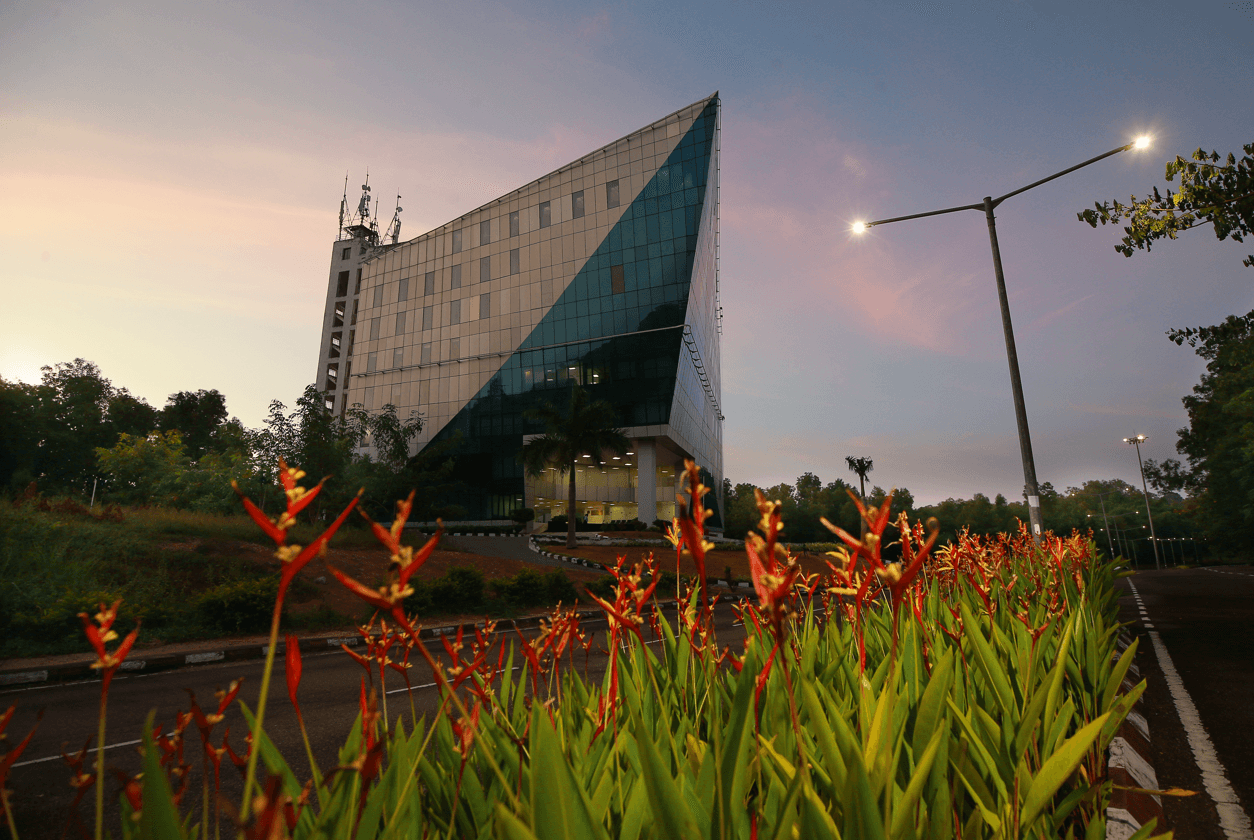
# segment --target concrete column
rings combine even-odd
[[[652,524],[657,517],[656,494],[656,453],[654,441],[650,438],[634,441],[634,457],[637,468],[636,501],[638,508],[637,518],[647,526]]]

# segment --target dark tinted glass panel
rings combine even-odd
[[[517,275],[520,271],[520,250],[516,248],[510,251],[510,275]]]
[[[551,202],[542,202],[539,206],[539,227],[544,228],[549,227],[551,223]]]
[[[572,194],[572,218],[582,218],[585,214],[584,191],[577,191]]]
[[[479,245],[482,246],[490,243],[491,239],[491,225],[490,220],[485,220],[480,223],[480,234]]]
[[[450,288],[455,289],[460,288],[462,284],[462,266],[460,264],[452,266],[451,271]]]
[[[349,279],[349,271],[347,270],[339,272],[337,279],[337,286],[336,297],[345,297],[347,294]]]
[[[435,293],[435,274],[434,270],[429,272],[426,272],[424,280],[424,295],[430,295]]]
[[[491,280],[490,257],[485,256],[480,259],[480,273],[479,282],[487,282]]]
[[[399,281],[398,292],[398,302],[408,300],[409,281],[406,277]]]
[[[458,253],[462,251],[462,230],[456,230],[452,232],[452,253]]]
[[[450,325],[461,324],[461,300],[455,300],[450,305]]]
[[[484,319],[490,317],[490,294],[486,293],[481,295],[480,294],[479,313],[479,318]]]
[[[620,206],[619,180],[608,181],[606,186],[607,208],[613,208]]]
[[[519,235],[519,211],[514,211],[509,214],[509,236],[513,237]]]

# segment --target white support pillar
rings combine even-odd
[[[633,442],[635,463],[637,468],[636,499],[638,510],[637,518],[647,526],[657,519],[656,454],[655,445],[653,439],[641,439]]]

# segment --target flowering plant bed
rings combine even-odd
[[[1046,535],[1037,546],[1025,532],[993,539],[963,538],[933,554],[936,528],[891,518],[890,505],[862,510],[868,532],[862,539],[829,525],[842,547],[828,555],[826,573],[806,573],[782,545],[779,505],[759,497],[760,527],[744,543],[755,598],[738,608],[747,633],[741,651],[719,644],[714,627],[715,602],[706,585],[705,488],[689,463],[685,502],[669,533],[676,563],[689,563],[699,572],[670,621],[654,599],[661,562],[615,563],[613,598],[594,598],[608,622],[606,671],[596,679],[581,671],[576,653],[593,645],[573,610],[557,609],[538,635],[509,642],[485,632],[446,641],[442,658],[417,641],[416,619],[404,610],[410,579],[434,549],[438,534],[418,550],[400,543],[408,503],[401,502],[392,528],[372,527],[390,555],[388,583],[373,589],[332,567],[341,584],[380,612],[364,653],[351,653],[372,674],[405,673],[411,653],[428,660],[443,700],[435,719],[409,728],[362,682],[359,710],[333,771],[321,771],[308,753],[313,778],[300,779],[263,733],[265,709],[285,586],[350,512],[310,546],[287,545],[284,527],[311,494],[284,465],[290,515],[274,520],[255,514],[284,562],[258,710],[244,710],[252,733],[244,755],[210,746],[211,731],[235,692],[226,691],[215,708],[178,717],[173,735],[144,735],[144,774],[125,783],[123,837],[205,837],[216,818],[207,787],[226,751],[246,778],[235,827],[246,837],[616,837],[1102,837],[1111,788],[1105,768],[1105,749],[1144,686],[1123,687],[1135,645],[1116,658],[1116,567],[1099,559],[1089,539]],[[202,735],[207,771],[203,797],[186,796],[182,733]],[[106,650],[114,611],[84,619],[107,679],[126,652]],[[285,671],[290,701],[298,704],[299,648],[289,643]],[[880,551],[888,540],[900,541],[901,563],[884,563]],[[75,778],[85,791],[93,783],[82,758]],[[101,744],[108,679],[102,690]]]

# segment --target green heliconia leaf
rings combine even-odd
[[[1104,714],[1091,722],[1061,745],[1046,761],[1028,788],[1020,815],[1020,829],[1025,830],[1030,828],[1066,780],[1072,775],[1100,732],[1108,716]]]
[[[762,664],[754,646],[746,656],[743,668],[737,679],[736,689],[727,723],[721,734],[721,764],[718,774],[719,789],[711,821],[715,837],[728,837],[737,821],[737,814],[743,812],[747,784],[748,762],[744,755],[750,750],[749,727],[752,722],[756,675]]]
[[[1101,704],[1099,708],[1106,709],[1110,707],[1119,690],[1135,655],[1140,639],[1136,639],[1130,644],[1116,663],[1109,676],[1101,698]]]
[[[608,837],[602,824],[593,814],[586,794],[573,775],[571,766],[559,746],[558,736],[542,705],[534,704],[531,723],[531,750],[534,767],[545,769],[543,779],[533,776],[531,788],[531,821],[537,835],[543,838],[565,838],[572,840]]]
[[[143,761],[144,773],[142,791],[142,810],[139,822],[138,837],[142,840],[180,840],[185,836],[165,773],[160,764],[160,753],[151,734],[154,730],[155,710],[149,713],[143,731],[144,756]]]
[[[498,840],[538,840],[537,836],[517,817],[511,813],[504,803],[498,803],[495,812],[495,833]]]
[[[948,733],[936,729],[921,757],[917,758],[915,770],[907,787],[900,800],[895,803],[888,836],[892,838],[904,837],[906,828],[912,823],[916,805],[930,774],[931,766],[935,758],[942,740]]]
[[[943,653],[933,669],[927,686],[919,702],[911,745],[912,751],[916,758],[923,752],[933,733],[937,728],[945,709],[954,670],[954,656],[950,650]]]
[[[837,743],[835,733],[813,683],[808,680],[801,683],[802,702],[807,716],[806,726],[817,741],[822,760],[822,764],[830,778],[834,789],[842,792],[845,785],[846,768],[842,750]]]
[[[966,602],[962,601],[960,607],[963,616],[965,635],[971,642],[976,655],[977,663],[992,687],[1002,712],[1009,719],[1017,720],[1018,712],[1013,691],[1005,671],[989,642],[984,636],[979,623],[973,616]]]
[[[848,775],[843,803],[844,809],[844,833],[851,837],[862,838],[878,838],[884,836],[884,825],[879,803],[871,788],[871,784],[860,754],[856,750],[851,753],[848,768]]]
[[[699,836],[699,829],[689,813],[676,779],[672,776],[666,762],[658,753],[653,740],[635,709],[632,709],[632,728],[642,765],[642,776],[652,811],[655,825],[659,828],[661,837],[681,840]]]

